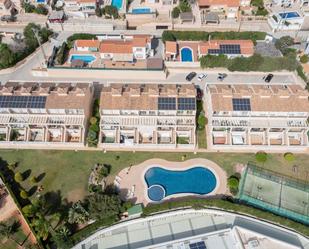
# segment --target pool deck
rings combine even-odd
[[[130,200],[135,203],[142,203],[146,205],[151,202],[147,194],[147,190],[148,188],[146,183],[144,177],[145,172],[150,168],[154,166],[158,166],[166,169],[173,170],[185,170],[197,166],[204,167],[212,171],[216,177],[217,185],[215,189],[210,193],[206,195],[196,195],[199,197],[206,197],[210,196],[228,194],[227,185],[227,176],[225,171],[218,165],[211,161],[206,159],[199,158],[197,159],[193,159],[181,162],[172,162],[161,159],[153,159],[147,160],[140,164],[134,166],[128,167],[119,172],[115,180],[117,185],[120,190],[120,195],[123,200]],[[177,194],[170,197],[164,198],[163,202],[164,201],[170,198],[174,198],[187,196],[190,194]]]

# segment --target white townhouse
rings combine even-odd
[[[84,146],[88,120],[92,110],[93,88],[90,83],[61,83],[57,84],[51,83],[43,83],[29,82],[25,83],[13,82],[9,82],[0,87],[0,147],[4,148],[8,147],[51,146]]]
[[[308,146],[308,136],[309,128],[308,124],[309,110],[308,91],[297,85],[208,85],[205,94],[207,115],[208,117],[208,143],[211,148],[216,149],[231,149],[271,150],[304,151]]]
[[[117,148],[123,147],[140,148],[190,148],[194,149],[196,141],[195,133],[196,123],[196,91],[194,85],[179,85],[131,84],[126,85],[122,84],[112,84],[102,89],[100,100],[100,113],[101,117],[100,124],[99,147],[108,148],[112,147]]]

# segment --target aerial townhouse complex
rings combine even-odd
[[[192,41],[166,41],[165,46],[165,60],[169,61],[192,62],[198,62],[199,58],[206,55],[218,55],[222,54],[227,56],[231,58],[232,57],[242,56],[247,57],[254,55],[254,43],[250,40],[210,40],[208,41],[200,41],[196,42]]]
[[[308,91],[297,85],[271,85],[208,85],[206,89],[206,104],[208,119],[209,117],[208,137],[213,139],[208,139],[209,146],[213,148],[246,149],[278,149],[301,150],[308,147],[308,138],[307,134],[309,130],[308,122],[309,112]]]
[[[49,83],[27,83],[10,82],[0,87],[0,118],[1,122],[0,131],[0,145],[6,146],[13,145],[20,146],[24,145],[28,147],[32,145],[37,146],[48,146],[55,145],[60,146],[64,145],[79,146],[84,145],[88,119],[91,112],[93,97],[93,89],[91,85],[87,83],[76,83],[78,84],[64,83],[55,84]]]
[[[103,88],[101,93],[100,104],[100,113],[101,117],[100,124],[100,136],[99,146],[104,148],[117,147],[165,148],[174,148],[178,147],[189,148],[194,148],[196,141],[195,133],[196,99],[196,88],[192,85],[180,85],[170,84],[162,85],[146,84],[142,85],[134,84],[127,85],[119,84],[113,84]]]

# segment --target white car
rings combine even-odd
[[[207,77],[207,74],[203,73],[202,73],[200,74],[199,74],[197,78],[198,78],[199,81],[201,81]]]

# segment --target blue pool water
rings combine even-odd
[[[166,170],[160,167],[153,167],[148,169],[144,176],[148,187],[148,197],[153,201],[160,201],[165,197],[173,195],[182,193],[195,194],[203,195],[212,192],[215,188],[217,184],[216,178],[214,174],[208,169],[203,167],[195,167],[187,170],[181,171]]]
[[[132,13],[135,14],[147,14],[151,13],[151,9],[149,8],[135,8],[137,9],[132,9]]]
[[[89,63],[93,62],[96,58],[95,56],[91,55],[72,55],[71,57],[71,61],[70,59],[71,63],[73,60],[81,60],[85,62],[85,63]]]
[[[45,0],[36,0],[37,3],[45,3]]]
[[[124,0],[112,0],[112,6],[116,7],[118,10],[122,8],[122,4],[123,2],[122,1]]]
[[[286,12],[284,13],[279,13],[279,14],[282,19],[286,19],[297,18],[301,16],[296,12]]]
[[[186,62],[192,62],[193,60],[192,50],[188,48],[182,48],[181,51],[181,61]]]

